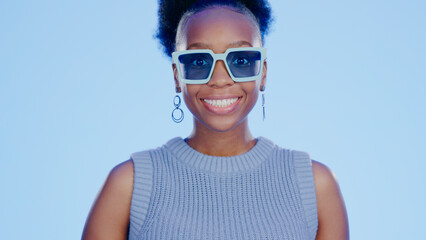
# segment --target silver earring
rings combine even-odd
[[[263,122],[265,119],[265,91],[264,93],[265,88],[263,85],[261,89],[262,95],[262,104],[263,118]]]
[[[181,104],[181,99],[179,95],[176,95],[174,98],[173,103],[175,108],[174,109],[172,112],[171,116],[173,121],[176,123],[178,123],[182,122],[184,118],[184,114],[183,110],[179,108]],[[178,115],[178,117],[175,116]]]

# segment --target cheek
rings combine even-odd
[[[250,100],[250,105],[252,105],[251,108],[253,108],[253,107],[256,103],[259,95],[258,91],[254,91],[251,93]]]
[[[183,84],[182,87],[182,91],[185,103],[188,107],[189,108],[191,108],[197,100],[197,95],[199,91],[200,86],[195,84],[191,85],[192,84]]]
[[[243,86],[244,91],[246,92],[249,97],[256,97],[258,94],[260,85],[260,81],[255,81],[251,82],[242,83],[246,85]]]
[[[247,88],[246,89],[248,99],[248,103],[250,106],[250,112],[256,103],[259,96],[259,91],[260,83],[261,82],[257,81],[255,82]]]
[[[199,86],[198,88],[196,84],[183,84],[181,85],[182,89],[184,95],[189,98],[193,98],[197,93],[199,90]]]

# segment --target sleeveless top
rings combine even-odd
[[[153,150],[138,152],[131,155],[134,165],[134,182],[130,216],[129,239],[246,239],[315,239],[318,223],[315,191],[311,160],[308,153],[280,148],[268,139],[261,137],[250,151],[240,155],[227,157],[219,157],[202,154],[189,146],[183,139],[178,137],[171,140],[161,147]]]

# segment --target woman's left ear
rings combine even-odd
[[[265,92],[266,84],[267,68],[267,61],[265,60],[263,64],[264,64],[263,69],[260,85],[260,86],[259,90],[263,92],[264,90]]]

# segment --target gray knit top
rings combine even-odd
[[[315,239],[318,224],[315,192],[311,161],[309,155],[304,152],[280,148],[268,139],[260,137],[254,147],[244,154],[228,157],[220,157],[205,155],[192,148],[181,138],[174,138],[161,147],[153,150],[138,152],[131,155],[135,171],[130,220],[129,239],[246,239]]]

